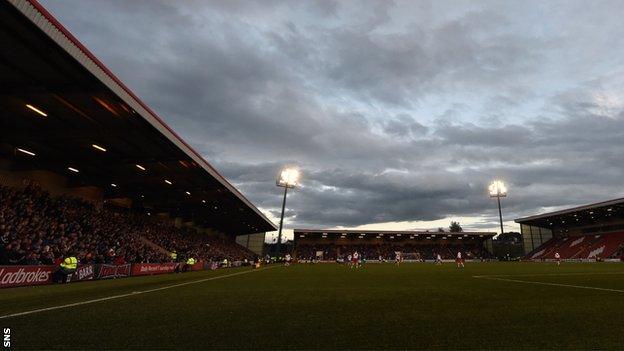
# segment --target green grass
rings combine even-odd
[[[0,327],[11,327],[13,349],[94,349],[423,349],[621,349],[624,342],[622,331],[624,321],[624,264],[617,263],[556,265],[531,263],[474,263],[459,271],[453,265],[405,264],[398,268],[391,264],[369,264],[362,269],[354,270],[334,264],[301,265],[275,268],[111,300],[0,320]],[[81,283],[59,286],[32,287],[0,290],[0,316],[40,308],[151,289],[246,270],[226,270]],[[473,278],[476,275],[516,275],[502,277],[519,280],[605,288],[623,291],[604,291]]]

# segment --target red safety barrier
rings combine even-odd
[[[204,263],[200,261],[200,262],[197,263],[191,266],[191,270],[193,271],[197,271],[205,269],[204,268]]]
[[[110,265],[112,264],[91,264],[79,265],[76,272],[68,275],[67,282],[72,282],[103,279],[124,277],[172,273],[177,271],[182,268],[186,264],[176,263],[144,263],[140,264]],[[0,266],[0,288],[7,288],[23,286],[52,284],[54,272],[58,269],[58,266],[49,265],[45,266],[25,265],[27,266]],[[219,262],[198,262],[191,266],[189,270],[195,271],[204,270],[213,270],[219,268]]]

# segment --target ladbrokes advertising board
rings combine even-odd
[[[0,266],[0,288],[21,286],[51,284],[55,267],[56,266]]]

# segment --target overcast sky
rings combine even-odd
[[[502,202],[507,230],[518,230],[512,219],[562,207],[623,196],[624,134],[624,1],[294,1],[136,1],[42,1],[55,16],[169,124],[272,219],[279,217],[281,191],[275,187],[275,177],[282,164],[298,165],[303,172],[302,186],[289,194],[286,227],[330,227],[406,229],[446,227],[451,219],[460,221],[465,229],[497,229],[497,203],[486,195],[487,182],[498,177],[509,184],[509,197]]]

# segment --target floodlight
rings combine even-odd
[[[295,188],[298,184],[300,176],[300,173],[298,169],[289,167],[286,167],[281,170],[278,178],[276,182],[276,185],[284,188],[284,192],[278,234],[278,239],[276,248],[276,252],[278,255],[281,251],[281,241],[284,215],[286,202],[287,192],[289,188]],[[327,238],[327,233],[323,233],[323,238]]]
[[[25,149],[19,148],[17,148],[17,152],[18,151],[25,154],[32,156],[33,156],[37,155],[33,152]]]
[[[297,186],[299,181],[300,173],[298,169],[294,168],[284,168],[280,173],[277,183],[278,186],[289,188],[293,188]]]
[[[501,235],[504,231],[501,206],[500,199],[502,197],[507,197],[507,188],[502,180],[494,180],[488,187],[489,196],[492,198],[497,198],[499,215]]]
[[[47,114],[38,108],[32,105],[28,104],[26,104],[26,107],[35,112],[44,117],[47,117]]]
[[[488,188],[490,197],[506,197],[507,195],[507,188],[503,182],[499,180],[495,180],[490,184]]]
[[[105,152],[107,151],[107,149],[101,146],[96,144],[92,144],[91,146],[96,149],[100,151]]]

